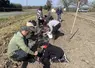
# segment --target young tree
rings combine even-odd
[[[0,7],[9,7],[10,3],[10,1],[8,0],[0,0]]]
[[[95,8],[95,1],[92,2],[92,7]]]
[[[77,4],[78,2],[79,1],[81,0],[61,0],[59,1],[62,2],[67,11],[70,9],[68,8],[70,4],[71,6],[72,2],[73,4]]]
[[[52,0],[47,0],[46,7],[47,5],[47,10],[49,11],[51,9],[52,5]]]
[[[69,5],[68,0],[62,0],[59,2],[62,2],[67,11],[69,10],[68,7]]]

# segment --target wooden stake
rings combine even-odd
[[[69,43],[73,37],[74,37],[77,32],[78,32],[79,28],[72,34],[72,35],[69,39]]]
[[[78,5],[75,16],[72,28],[70,33],[71,33],[72,35],[73,31],[76,21],[77,17],[80,4],[80,0],[78,3]]]

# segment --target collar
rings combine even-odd
[[[17,33],[17,35],[19,35],[20,37],[24,37],[23,36],[19,30]]]

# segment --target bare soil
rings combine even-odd
[[[60,30],[62,32],[66,35],[62,36],[61,36],[56,40],[55,41],[51,40],[50,42],[55,45],[60,47],[64,50],[66,55],[67,55],[67,57],[70,62],[68,63],[53,63],[51,66],[51,68],[95,68],[95,36],[94,38],[95,34],[95,21],[93,20],[95,17],[95,13],[80,13],[79,12],[78,16],[73,32],[73,33],[78,29],[79,29],[78,31],[70,41],[69,42],[69,38],[73,35],[71,34],[70,33],[72,26],[74,18],[74,13],[64,13],[62,17],[64,18],[61,18],[65,21],[62,22],[62,26]],[[28,17],[23,20],[18,21],[13,24],[11,24],[5,27],[2,27],[0,30],[0,58],[1,66],[0,64],[1,68],[2,68],[2,65],[6,59],[6,55],[7,45],[8,44],[10,39],[13,35],[14,31],[17,31],[20,27],[21,26],[25,24],[27,20],[33,19],[32,14],[31,16],[29,15]],[[42,64],[36,63],[32,63],[34,64],[30,64],[29,63],[28,68],[42,68]],[[89,16],[87,15],[89,14]]]

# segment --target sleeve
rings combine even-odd
[[[17,44],[21,49],[27,53],[28,53],[32,55],[34,55],[34,52],[29,49],[25,43],[23,39],[24,38],[18,38],[17,40]]]
[[[41,12],[39,10],[38,9],[37,14],[39,17]]]
[[[42,13],[39,9],[37,12],[38,18],[42,19]]]

